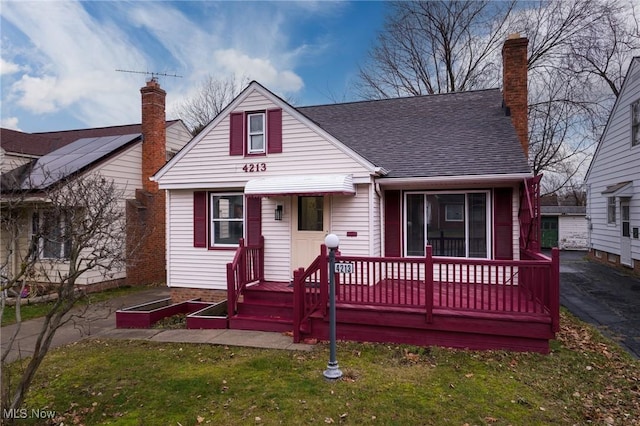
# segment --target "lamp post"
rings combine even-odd
[[[339,245],[339,238],[334,234],[328,234],[325,239],[325,244],[329,250],[329,280],[330,324],[330,358],[326,370],[322,373],[326,379],[338,379],[342,377],[342,372],[339,368],[336,358],[336,317],[335,294],[335,252]]]

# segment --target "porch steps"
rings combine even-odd
[[[229,318],[229,328],[233,329],[266,331],[281,332],[289,332],[293,330],[293,291],[285,286],[275,289],[268,286],[253,286],[247,287],[243,295],[243,299],[238,304],[237,309],[237,313]]]

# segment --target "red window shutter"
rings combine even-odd
[[[511,260],[513,257],[513,227],[512,204],[512,188],[496,188],[494,192],[494,249],[495,259],[500,260]]]
[[[194,214],[193,219],[194,247],[207,247],[207,195],[206,191],[194,191]]]
[[[267,145],[268,153],[282,153],[282,109],[273,109],[267,111]]]
[[[244,155],[244,113],[241,112],[237,113],[230,113],[230,146],[229,155]]]
[[[385,191],[384,195],[385,219],[385,256],[391,256],[396,257],[401,256],[401,231],[402,227],[401,220],[401,195],[400,191]]]
[[[261,222],[262,214],[261,203],[262,199],[258,197],[246,197],[246,216],[245,220],[246,228],[246,242],[247,246],[252,246],[259,245],[261,234]]]

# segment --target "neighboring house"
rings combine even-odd
[[[586,218],[586,206],[543,205],[541,208],[541,248],[548,249],[556,247],[562,250],[588,250],[588,230]]]
[[[2,189],[6,196],[17,191],[30,191],[29,202],[20,207],[31,211],[24,216],[34,223],[25,225],[23,229],[36,229],[48,216],[42,213],[42,206],[46,207],[46,191],[65,179],[93,174],[97,174],[106,179],[111,179],[125,192],[121,203],[126,212],[128,230],[134,230],[142,226],[154,228],[154,232],[142,243],[136,242],[141,247],[138,251],[135,267],[116,271],[107,278],[97,270],[86,272],[79,280],[79,284],[105,287],[126,281],[131,284],[150,282],[161,282],[165,280],[164,195],[149,178],[189,141],[191,136],[187,128],[180,120],[165,121],[165,93],[154,79],[141,89],[142,99],[142,124],[39,133],[27,133],[1,128],[2,164]],[[4,238],[0,249],[5,269],[9,274],[19,267],[20,256],[27,251],[31,236],[24,234],[20,238],[11,255],[6,245],[12,238]],[[43,248],[39,254],[41,259],[60,259],[59,267],[64,268],[65,249],[63,240],[57,240],[55,245],[39,243]],[[38,277],[32,277],[33,281],[38,281]]]
[[[428,244],[441,262],[452,262],[433,275],[442,281],[451,272],[449,283],[457,279],[500,281],[502,292],[517,290],[514,284],[532,280],[527,267],[517,268],[519,259],[539,259],[539,177],[534,178],[527,160],[527,39],[513,37],[503,47],[503,92],[497,89],[294,108],[255,80],[152,178],[167,192],[167,281],[174,303],[196,298],[208,301],[228,300],[230,328],[292,330],[291,314],[259,315],[271,298],[265,294],[249,296],[264,285],[285,295],[295,283],[307,282],[306,291],[326,291],[320,249],[328,232],[339,236],[341,256],[354,256],[355,272],[344,279],[368,278],[367,295],[386,282],[409,282],[419,285],[423,272],[409,271],[411,262],[429,265]],[[463,337],[458,328],[456,337],[443,344],[467,347],[505,347],[505,337],[495,337],[496,323],[455,325],[479,334]],[[437,344],[443,340],[423,340],[432,330],[410,339],[412,331],[392,329],[370,333],[352,326],[340,328],[342,338],[377,339]],[[550,306],[542,322],[547,324],[517,343],[522,347],[548,350],[547,340],[554,334],[556,309]],[[405,264],[388,267],[386,278],[372,281],[379,270],[364,269],[388,260]],[[496,334],[521,333],[527,326],[515,321]],[[310,321],[315,308],[293,308]],[[361,287],[353,284],[338,292],[343,297]],[[297,327],[294,319],[294,337],[302,328],[312,336],[312,327]],[[315,296],[293,296],[293,300],[308,302]],[[425,287],[416,288],[415,301],[421,299]],[[320,283],[306,277],[318,270]],[[416,327],[427,327],[423,312]],[[419,304],[413,313],[433,309]],[[276,307],[292,306],[290,298]],[[405,271],[390,280],[390,274],[399,270]],[[465,273],[456,272],[466,262]],[[406,292],[406,287],[389,291]]]
[[[626,266],[640,272],[640,71],[640,57],[634,57],[631,62],[619,95],[612,110],[586,176],[587,192],[587,217],[589,221],[589,250],[592,258],[613,264]]]

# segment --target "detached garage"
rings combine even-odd
[[[541,209],[542,216],[541,221],[541,244],[542,248],[548,248],[557,247],[563,250],[588,250],[588,224],[586,218],[586,206],[542,206]]]

